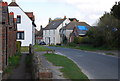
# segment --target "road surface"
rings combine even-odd
[[[89,52],[80,50],[67,48],[57,47],[47,47],[53,49],[59,54],[62,54],[68,57],[74,61],[82,70],[88,77],[90,79],[118,79],[118,58],[116,57],[109,56],[93,52]]]

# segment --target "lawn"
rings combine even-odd
[[[35,45],[34,48],[34,49],[36,52],[43,51],[52,50],[44,46],[39,45]]]
[[[27,46],[22,46],[21,48],[21,52],[29,52],[29,47]]]
[[[87,77],[84,73],[82,73],[78,66],[71,60],[64,56],[59,55],[55,54],[44,54],[44,55],[48,61],[52,62],[55,66],[60,66],[64,67],[59,70],[63,73],[63,75],[64,77],[69,79],[77,81],[75,80],[79,79],[78,80],[82,79],[86,79],[84,80],[87,81],[85,80],[89,81]]]

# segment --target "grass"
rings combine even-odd
[[[91,51],[104,50],[108,51],[109,50],[115,50],[115,49],[103,47],[95,47],[91,45],[75,45],[73,46],[69,45],[61,46],[55,45],[53,46],[58,47],[71,48],[78,49],[82,50]]]
[[[114,55],[116,54],[110,53],[106,53],[106,55]]]
[[[46,57],[48,61],[52,62],[55,66],[60,66],[64,67],[59,70],[62,72],[63,72],[63,76],[66,78],[74,80],[75,79],[84,79],[88,80],[87,76],[81,72],[81,71],[77,65],[72,61],[66,57],[64,56],[53,54],[45,54],[44,56]]]
[[[27,46],[22,46],[21,48],[21,52],[29,52],[29,47]]]
[[[38,52],[43,51],[52,50],[44,46],[39,45],[35,45],[34,48],[35,51]]]
[[[21,54],[16,54],[16,55],[9,58],[8,60],[9,64],[5,70],[4,72],[7,73],[11,73],[13,69],[17,67],[19,65]]]

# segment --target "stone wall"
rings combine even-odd
[[[32,73],[33,79],[39,79],[37,80],[48,79],[52,79],[52,73],[49,69],[45,67],[43,62],[42,59],[41,55],[37,54],[34,52],[34,48],[30,45],[30,51],[31,49],[30,53],[33,54],[33,58],[32,65],[33,66],[32,69],[33,70]]]

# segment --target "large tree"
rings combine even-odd
[[[113,6],[111,10],[111,14],[115,16],[116,18],[120,20],[120,2],[116,2],[114,6]]]

